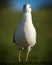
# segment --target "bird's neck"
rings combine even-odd
[[[28,22],[32,22],[32,19],[31,12],[27,12],[23,14],[24,20],[26,20]]]

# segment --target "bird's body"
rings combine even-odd
[[[35,45],[36,41],[36,30],[33,25],[32,20],[31,12],[27,11],[29,12],[24,12],[22,19],[19,25],[16,30],[14,35],[14,39],[16,43],[19,47],[19,48],[26,49],[24,48],[28,49],[32,49],[30,48],[33,47]],[[29,6],[29,5],[28,4],[28,6]]]
[[[15,34],[15,38],[16,44],[18,44],[20,48],[28,48],[30,45],[30,47],[34,46],[34,45],[36,41],[36,31],[32,23],[31,14],[32,13],[25,13],[23,16],[21,23],[19,25],[16,30]]]

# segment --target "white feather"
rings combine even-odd
[[[16,30],[14,37],[15,40],[17,45],[21,48],[25,48],[32,47],[35,45],[36,41],[36,30],[33,25],[32,21],[31,10],[27,8],[27,11],[25,12],[24,13],[21,21]],[[27,7],[29,6],[28,4]]]

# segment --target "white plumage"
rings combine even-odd
[[[14,34],[14,40],[19,47],[21,49],[25,49],[26,48],[28,50],[26,58],[26,62],[27,61],[29,53],[32,47],[35,45],[36,41],[36,30],[33,25],[32,20],[31,12],[31,8],[30,4],[25,4],[23,7],[23,16],[20,23],[17,28]],[[20,54],[21,50],[20,49],[19,56],[19,62],[21,59],[20,58]]]

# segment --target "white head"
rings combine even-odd
[[[24,12],[31,12],[32,10],[30,4],[24,4],[23,9]]]

